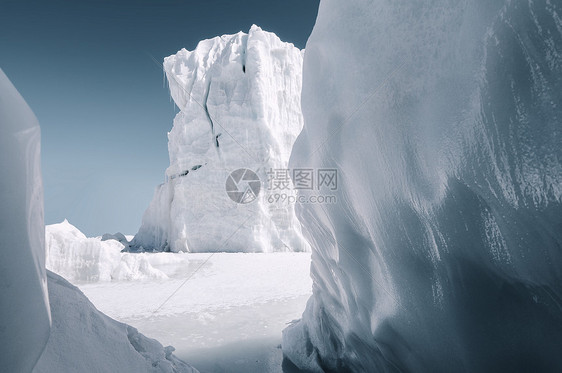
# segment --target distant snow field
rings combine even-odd
[[[310,253],[121,253],[124,246],[115,240],[102,241],[101,237],[87,238],[67,221],[46,228],[48,250],[47,267],[61,274],[77,285],[100,311],[117,320],[133,326],[150,338],[155,338],[164,345],[171,345],[176,348],[175,355],[191,364],[202,372],[281,372],[282,351],[278,348],[281,342],[281,331],[293,320],[299,318],[311,293],[310,264]]]

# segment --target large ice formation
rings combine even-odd
[[[296,365],[309,371],[366,372],[562,372],[562,146],[562,7],[559,1],[459,0],[411,1],[323,0],[317,21],[306,48],[302,101],[305,126],[293,149],[290,167],[334,167],[338,169],[337,204],[298,205],[297,210],[306,236],[311,241],[314,291],[300,322],[284,330],[284,354]]]
[[[140,372],[163,373],[198,373],[196,370],[173,355],[174,347],[163,347],[158,341],[146,337],[130,326],[113,320],[96,309],[80,290],[58,275],[48,271],[48,284],[53,322],[51,334],[45,350],[34,369],[33,373],[70,372]]]
[[[31,370],[43,350],[49,335],[50,317],[45,266],[43,205],[43,194],[40,164],[40,129],[36,117],[0,68],[0,290],[0,340],[2,344],[2,353],[0,357],[0,372],[27,372]]]
[[[175,118],[173,128],[168,135],[170,164],[166,172],[166,182],[157,187],[153,200],[144,215],[142,225],[131,244],[132,250],[211,251],[308,251],[308,245],[302,237],[293,204],[269,202],[268,198],[272,184],[267,182],[277,170],[286,170],[292,146],[303,125],[300,102],[302,67],[302,52],[291,44],[283,42],[275,35],[253,25],[248,34],[242,32],[201,41],[193,51],[182,50],[164,60],[164,67],[172,97],[180,111]],[[228,174],[238,169],[248,169],[256,173],[261,181],[259,194],[252,203],[235,203],[225,191]],[[257,191],[247,187],[253,182],[244,180],[246,176],[239,174],[231,187],[247,192],[245,202],[251,201]],[[276,191],[288,193],[292,190]]]
[[[105,240],[99,237],[87,237],[79,230],[66,220],[61,223],[46,226],[45,232],[46,236],[46,268],[62,276],[69,281],[76,283],[121,280],[163,279],[167,278],[166,274],[152,266],[144,253],[134,254],[126,252],[122,252],[125,248],[124,244],[119,242],[118,239],[127,240],[122,234],[110,235],[104,235],[105,238],[113,238]]]

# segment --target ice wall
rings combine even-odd
[[[45,258],[42,179],[40,169],[40,130],[37,120],[31,110],[0,68],[0,290],[0,341],[2,345],[2,354],[0,354],[0,372],[30,372],[43,350],[49,336],[50,324],[50,316],[45,267]]]
[[[164,67],[172,98],[180,110],[168,135],[169,143],[170,166],[166,171],[166,182],[157,187],[152,201],[144,215],[142,225],[131,244],[131,250],[212,251],[308,251],[308,246],[302,237],[299,223],[295,216],[293,204],[271,202],[268,198],[270,171],[287,169],[291,148],[303,125],[300,103],[302,68],[302,52],[290,43],[283,42],[275,35],[253,25],[247,34],[242,32],[201,41],[194,51],[182,50],[164,60]],[[226,194],[226,182],[229,174],[238,169],[248,169],[256,173],[261,182],[257,199],[250,203],[236,203]],[[248,188],[244,180],[238,186],[242,192]]]
[[[312,246],[314,292],[301,321],[284,331],[283,350],[292,363],[309,371],[366,372],[562,372],[562,208],[561,204],[562,168],[562,7],[559,1],[456,0],[416,1],[322,0],[315,28],[308,42],[304,64],[302,101],[305,126],[293,149],[290,167],[335,167],[339,170],[338,204],[299,205],[297,209],[305,234]]]

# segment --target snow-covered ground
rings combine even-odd
[[[202,372],[281,372],[282,353],[280,347],[282,330],[293,320],[299,318],[311,293],[310,253],[122,253],[123,245],[115,240],[102,241],[100,237],[88,238],[66,221],[46,228],[48,250],[47,267],[65,274],[77,285],[97,308],[108,316],[137,328],[144,335],[176,348],[175,355],[191,364]],[[89,276],[78,275],[79,271]]]
[[[310,253],[218,253],[214,254],[192,253],[154,253],[145,255],[154,268],[165,273],[170,278],[155,280],[99,282],[77,284],[80,288],[101,311],[118,320],[138,328],[140,332],[176,348],[175,355],[191,364],[202,372],[269,372],[280,371],[282,354],[278,347],[281,342],[281,332],[290,321],[299,318],[311,293],[311,281],[309,275]]]

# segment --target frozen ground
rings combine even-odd
[[[219,253],[211,254],[195,253],[191,254],[181,253],[127,254],[128,255],[144,255],[152,267],[164,273],[168,278],[133,281],[121,280],[94,282],[77,282],[78,286],[98,308],[109,316],[138,328],[140,332],[176,348],[175,355],[191,364],[202,372],[281,372],[282,354],[279,346],[281,342],[281,332],[289,322],[300,317],[311,291],[311,281],[309,275],[310,253]]]

